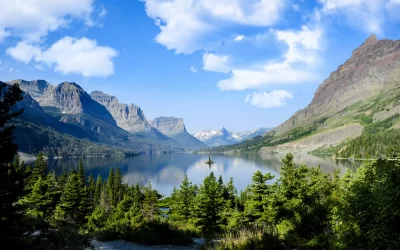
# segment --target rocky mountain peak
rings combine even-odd
[[[109,111],[116,121],[118,126],[128,131],[133,133],[140,132],[151,132],[152,128],[146,119],[144,113],[140,107],[134,104],[129,105],[125,104],[119,103],[118,99],[114,96],[106,94],[100,91],[94,91],[90,93],[91,98],[97,102],[102,105]]]
[[[149,122],[151,126],[155,128],[161,132],[169,136],[179,133],[183,132],[187,132],[182,118],[168,117],[159,117]]]
[[[319,86],[310,104],[305,108],[297,112],[289,119],[274,130],[275,135],[279,136],[298,126],[306,126],[324,117],[329,117],[342,111],[346,108],[358,102],[377,95],[380,92],[395,87],[395,79],[398,79],[400,75],[400,40],[378,40],[375,35],[372,35],[358,48],[353,51],[352,56],[341,65]]]

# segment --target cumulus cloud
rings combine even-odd
[[[32,45],[22,41],[23,42],[16,43],[18,44],[14,47],[9,48],[6,50],[6,54],[12,57],[16,60],[26,63],[28,63],[36,56],[40,55],[41,51],[39,47]]]
[[[54,70],[65,74],[75,73],[80,74],[86,77],[97,76],[101,76],[105,77],[114,74],[114,64],[112,59],[117,55],[117,51],[109,47],[98,46],[96,41],[85,38],[78,39],[67,36],[59,40],[46,50],[42,50],[38,45],[31,45],[24,42],[18,43],[16,47],[7,49],[7,53],[15,59],[28,64],[33,59],[37,62],[42,63],[50,67],[54,66]]]
[[[0,17],[0,41],[8,36],[13,36],[21,38],[28,41],[39,41],[41,37],[46,36],[49,32],[54,31],[62,27],[66,27],[72,20],[80,20],[89,25],[93,25],[93,21],[91,19],[91,15],[93,11],[93,4],[94,0],[59,0],[55,1],[51,0],[19,0],[15,1],[5,0],[0,0]]]
[[[239,35],[235,37],[234,41],[239,42],[237,41],[241,41],[246,38],[245,37],[244,35]]]
[[[228,66],[229,56],[222,56],[216,55],[212,53],[204,53],[203,56],[203,69],[207,71],[226,73],[230,72],[230,67]]]
[[[365,32],[370,33],[383,34],[383,26],[385,22],[385,17],[387,13],[396,15],[395,10],[397,0],[330,0],[319,0],[323,5],[322,11],[326,14],[343,14],[351,25],[358,27],[361,27]]]
[[[160,27],[160,32],[154,40],[169,49],[173,49],[177,53],[184,53],[189,54],[195,51],[203,48],[203,43],[206,36],[211,33],[223,29],[226,25],[239,24],[258,26],[269,26],[274,24],[279,20],[280,14],[284,6],[284,1],[280,0],[177,0],[161,1],[157,0],[142,0],[145,4],[146,12],[149,17],[155,20],[156,25]]]
[[[251,94],[248,94],[245,99],[245,103],[248,103],[257,107],[262,108],[281,107],[286,105],[286,100],[294,98],[293,97],[293,95],[289,92],[282,90],[274,90],[269,93],[267,92],[255,92]]]
[[[193,66],[191,66],[190,69],[191,72],[196,73],[197,73],[198,70],[196,70],[198,69]]]
[[[387,11],[388,11],[391,17],[392,18],[396,19],[400,19],[400,0],[390,0],[385,6]]]
[[[313,72],[312,68],[316,65],[319,60],[319,56],[321,49],[322,30],[318,27],[311,29],[304,25],[300,31],[273,31],[277,40],[283,42],[287,45],[287,49],[283,56],[285,60],[278,62],[275,61],[266,63],[262,67],[254,69],[242,68],[233,68],[230,78],[219,81],[218,86],[221,90],[234,90],[259,89],[269,85],[276,84],[299,83],[316,80],[316,76]]]

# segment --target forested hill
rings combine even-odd
[[[274,152],[298,152],[296,151],[333,154],[339,157],[347,157],[363,158],[383,156],[389,157],[399,152],[400,144],[399,140],[400,128],[400,40],[377,40],[376,36],[371,36],[358,48],[354,50],[350,58],[327,78],[318,88],[311,103],[307,107],[296,112],[293,116],[276,128],[272,130],[264,136],[251,139],[240,144],[211,149],[215,152],[257,152],[261,154],[266,154]]]

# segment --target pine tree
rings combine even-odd
[[[224,201],[217,182],[213,172],[204,179],[203,183],[200,187],[197,195],[194,202],[194,206],[191,214],[192,220],[194,224],[201,232],[204,236],[209,237],[214,233],[219,231],[221,222],[221,212],[223,208]]]
[[[24,111],[22,110],[15,111],[14,106],[23,99],[21,90],[18,84],[9,85],[0,81],[0,227],[3,231],[0,235],[0,240],[16,234],[18,230],[18,223],[20,220],[20,212],[21,208],[16,204],[22,192],[21,185],[16,185],[16,183],[23,181],[23,176],[19,175],[14,169],[11,164],[17,152],[18,146],[13,141],[14,138],[13,133],[15,126],[8,124],[12,119],[19,116]]]
[[[86,179],[83,166],[82,159],[80,159],[79,164],[78,172],[79,176],[79,180],[81,188],[86,188]]]
[[[117,168],[115,172],[114,185],[115,192],[114,203],[115,205],[119,203],[123,197],[123,189],[122,176],[120,168]]]
[[[110,204],[112,207],[116,205],[115,202],[115,173],[113,168],[111,168],[109,174],[107,181],[107,193],[109,200]]]
[[[96,205],[100,205],[100,199],[102,191],[102,186],[103,186],[102,182],[102,178],[101,178],[100,174],[99,174],[96,181],[94,195],[94,204]]]
[[[33,186],[36,181],[40,177],[43,179],[45,179],[48,173],[48,170],[46,161],[42,152],[40,152],[37,157],[35,161],[34,166],[30,180],[30,184]]]
[[[149,221],[154,220],[155,216],[159,214],[159,211],[157,206],[158,198],[159,200],[158,194],[156,190],[152,189],[152,185],[149,181],[148,184],[145,188],[144,186],[143,197],[143,212],[146,219],[151,220]]]
[[[96,184],[92,174],[92,172],[89,177],[88,184],[88,194],[90,203],[93,208],[95,206],[94,202],[95,200],[95,196]]]
[[[31,216],[39,220],[39,222],[44,221],[45,219],[50,217],[55,208],[59,198],[60,191],[58,190],[56,180],[54,174],[48,174],[45,180],[40,176],[33,186],[31,191],[28,195],[21,199],[21,204],[26,205],[26,214]]]
[[[174,189],[172,196],[171,213],[171,219],[177,221],[183,222],[187,222],[189,220],[191,212],[193,206],[193,202],[196,194],[195,191],[194,187],[187,177],[187,175],[185,175],[185,177],[182,182],[180,186],[180,190]]]
[[[275,177],[270,174],[263,175],[260,171],[257,171],[252,178],[253,183],[250,186],[247,200],[245,205],[245,209],[244,213],[251,223],[253,222],[262,220],[263,215],[266,205],[266,201],[268,193],[268,185],[265,183],[269,180],[271,180]]]
[[[63,213],[66,219],[78,225],[82,225],[86,223],[85,217],[87,216],[89,206],[88,205],[87,194],[85,189],[82,189],[80,176],[76,173],[72,173],[69,177],[68,181],[61,197],[61,200],[59,205],[60,209]]]

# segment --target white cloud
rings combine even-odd
[[[41,71],[44,71],[45,69],[42,65],[38,64],[35,64],[34,68]]]
[[[282,90],[274,90],[269,93],[267,92],[255,92],[251,94],[248,94],[245,99],[245,103],[248,103],[257,107],[262,108],[281,107],[286,105],[286,100],[294,98],[293,97],[293,95],[289,92]]]
[[[203,56],[203,69],[209,71],[215,72],[226,73],[230,72],[230,67],[228,66],[229,56],[222,56],[216,55],[212,53],[204,53]]]
[[[370,33],[383,34],[383,26],[385,22],[385,5],[390,4],[390,2],[394,2],[398,0],[390,0],[388,3],[388,0],[319,0],[323,5],[323,9],[322,11],[326,14],[343,14],[346,18],[348,22],[352,25],[356,27],[362,27],[366,33]]]
[[[169,49],[173,49],[178,53],[185,53],[189,54],[195,51],[203,48],[203,44],[206,36],[213,32],[220,30],[227,26],[234,24],[240,24],[256,26],[269,26],[275,24],[279,19],[281,11],[284,7],[284,0],[171,0],[167,1],[151,0],[142,0],[145,4],[146,12],[149,17],[155,20],[156,25],[160,27],[160,32],[154,40]]]
[[[218,86],[221,90],[231,90],[260,89],[269,85],[300,83],[318,80],[313,71],[319,61],[320,57],[322,34],[322,29],[318,27],[311,29],[304,25],[300,31],[273,31],[277,39],[285,43],[288,48],[283,57],[284,60],[280,62],[273,61],[267,63],[260,67],[254,69],[242,68],[233,68],[230,78],[219,81]]]
[[[400,0],[390,0],[385,6],[387,11],[388,11],[391,17],[395,19],[400,19]]]
[[[93,5],[94,0],[37,0],[0,0],[0,41],[8,36],[15,36],[30,41],[39,41],[41,37],[45,36],[50,32],[66,26],[74,20],[82,20],[88,25],[92,25],[91,15],[93,10],[92,3]]]
[[[190,69],[191,72],[196,73],[197,73],[198,70],[196,70],[198,69],[193,66],[191,66]]]
[[[237,35],[239,36],[235,37],[234,41],[238,42],[236,41],[241,41],[246,38],[245,37],[244,35]]]
[[[12,73],[16,70],[14,68],[10,68],[9,71],[9,73]]]
[[[36,56],[40,55],[41,51],[39,47],[32,45],[22,41],[23,42],[19,42],[15,47],[8,48],[6,51],[6,54],[12,57],[16,60],[26,63],[28,63]]]
[[[300,9],[299,5],[295,4],[294,5],[293,3],[292,8],[294,11],[299,11]]]
[[[7,53],[15,59],[26,63],[30,62],[32,58],[36,61],[47,65],[51,67],[54,66],[54,70],[66,74],[75,73],[80,74],[86,77],[97,76],[108,76],[114,74],[114,64],[112,60],[117,54],[117,51],[109,47],[98,46],[96,41],[85,38],[80,39],[69,37],[64,37],[55,43],[49,48],[43,51],[39,46],[27,44],[23,42],[18,43],[16,47],[7,49]]]

